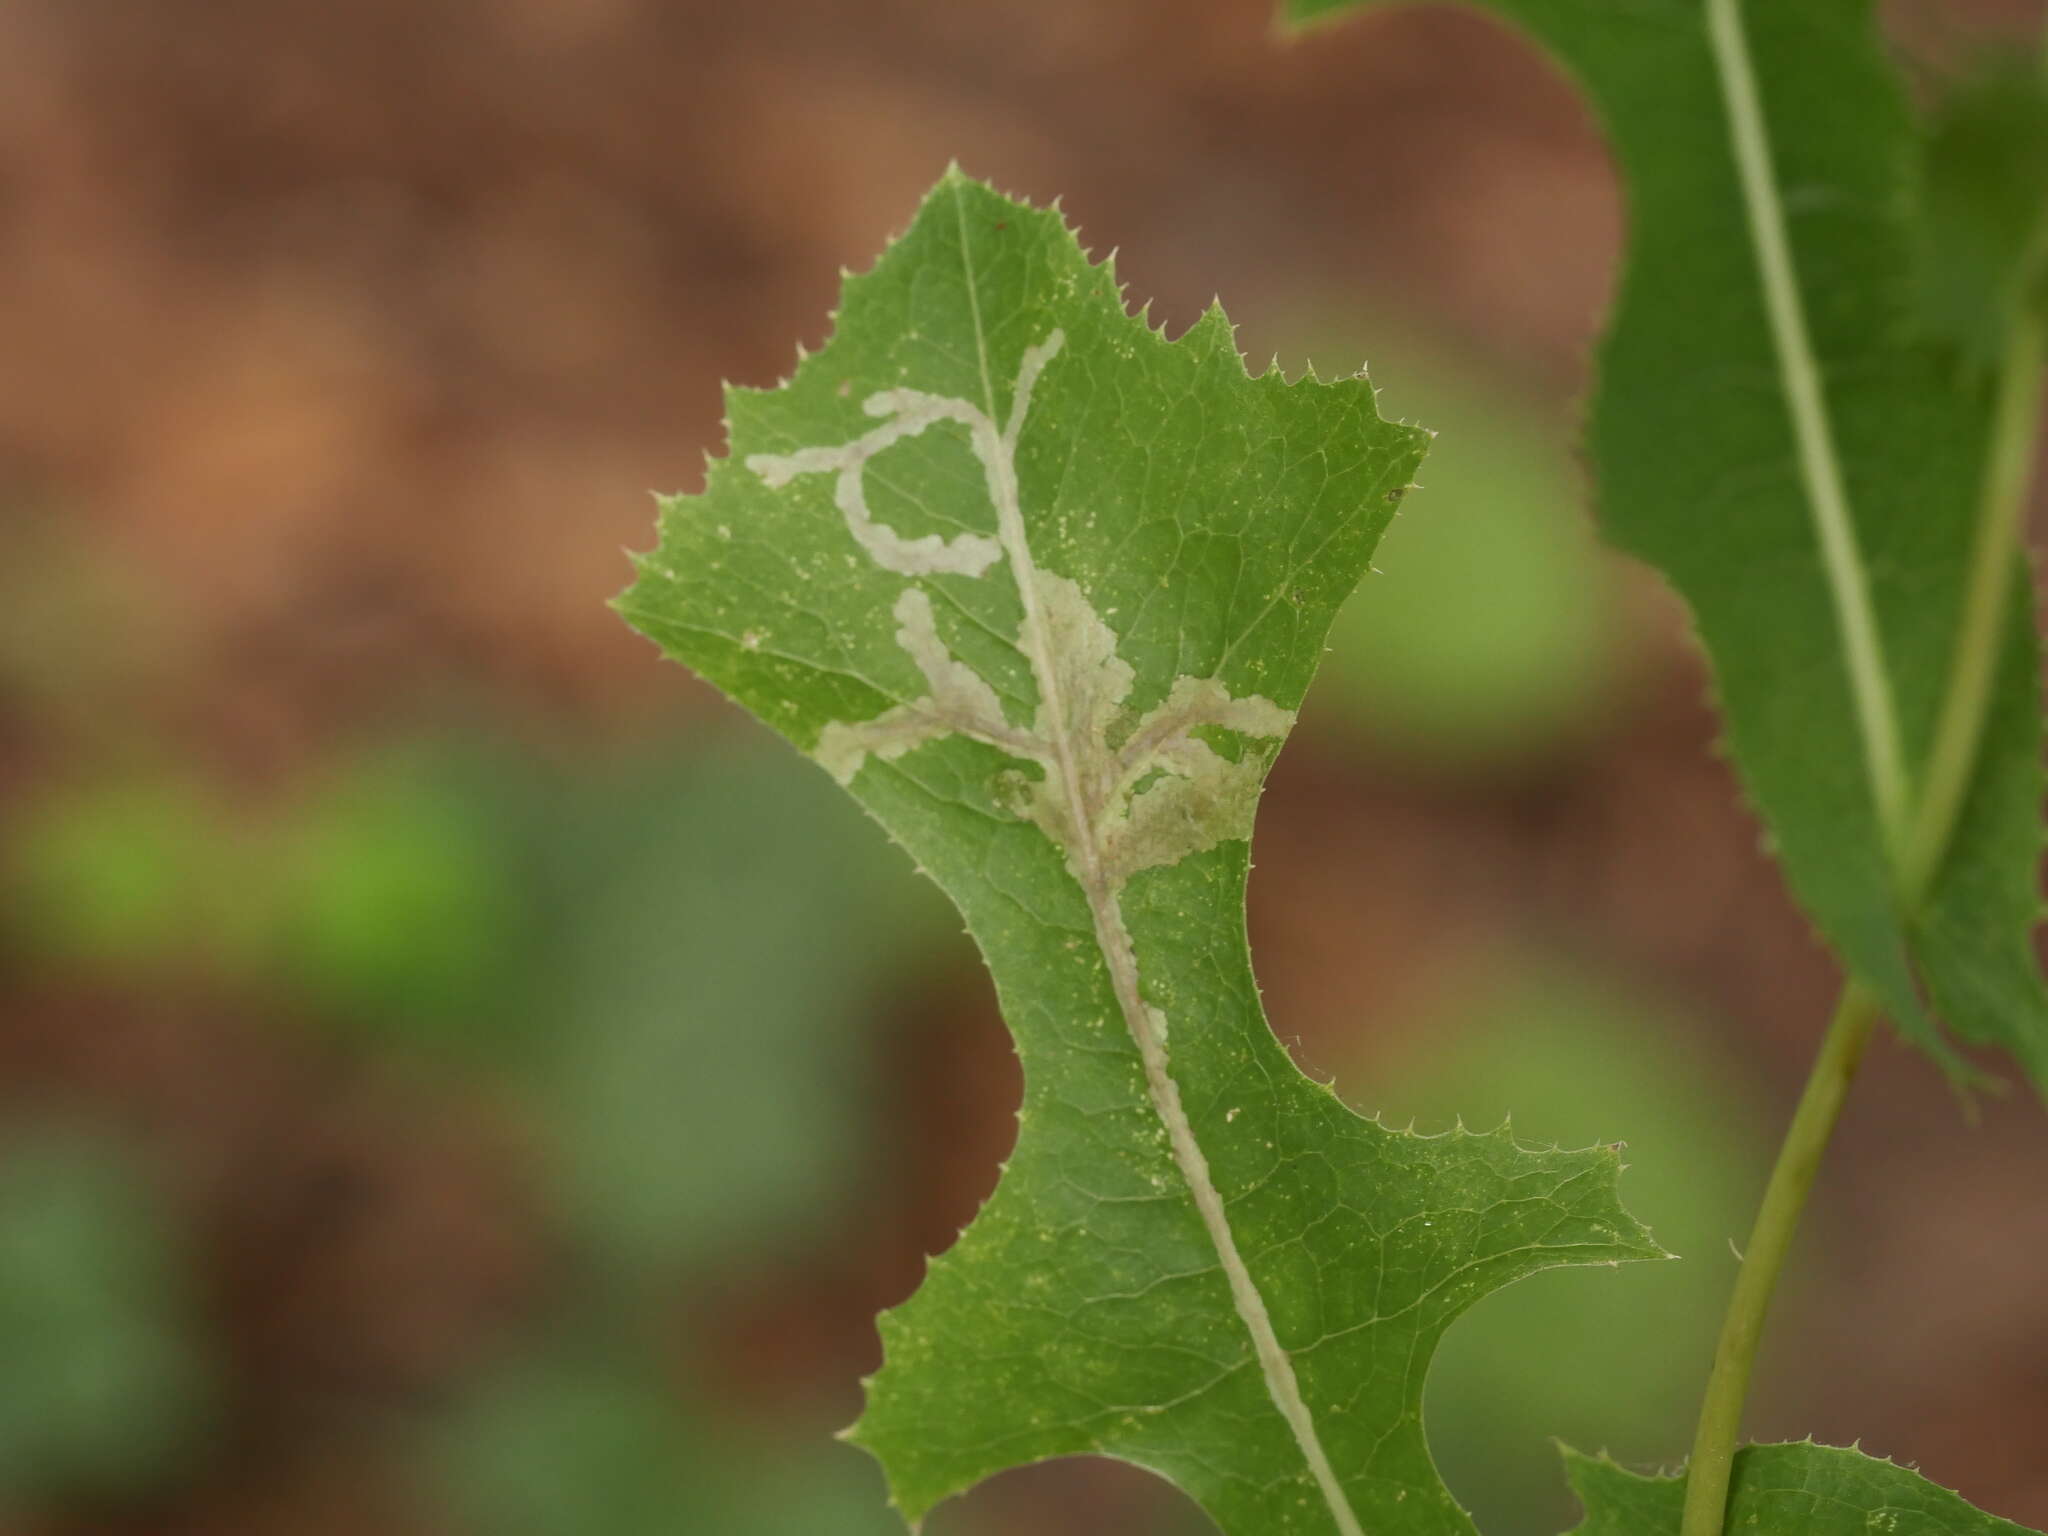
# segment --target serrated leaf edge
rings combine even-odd
[[[1872,1454],[1862,1448],[1860,1438],[1844,1446],[1825,1443],[1808,1436],[1795,1441],[1752,1442],[1739,1447],[1737,1455],[1766,1450],[1803,1449],[1857,1456],[1870,1463],[1909,1473],[1940,1492],[1956,1498],[1985,1519],[2024,1529],[2013,1522],[1972,1505],[1960,1491],[1927,1476],[1917,1463]],[[1573,1470],[1582,1466],[1608,1468],[1630,1476],[1668,1482],[1682,1481],[1686,1474],[1686,1463],[1660,1464],[1654,1472],[1641,1472],[1624,1464],[1605,1449],[1593,1454],[1583,1453],[1556,1436],[1551,1439],[1564,1464],[1568,1484],[1578,1492]],[[1579,1536],[1583,1523],[1563,1536]]]

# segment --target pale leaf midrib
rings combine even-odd
[[[1812,515],[1842,643],[1867,776],[1892,867],[1896,870],[1904,854],[1911,806],[1894,700],[1881,636],[1828,413],[1821,371],[1809,332],[1772,157],[1769,134],[1744,27],[1740,0],[1705,0],[1706,31],[1728,119],[1730,139],[1777,364],[1796,443],[1802,483]]]
[[[1170,1072],[1166,1046],[1143,1004],[1134,949],[1115,888],[1107,877],[1091,811],[1075,765],[1075,754],[1037,586],[1037,572],[1025,534],[1013,469],[996,504],[999,530],[1019,592],[1028,660],[1037,682],[1070,817],[1080,846],[1075,852],[1095,931],[1126,1026],[1139,1050],[1151,1103],[1166,1129],[1173,1154],[1229,1284],[1236,1313],[1251,1339],[1274,1406],[1288,1425],[1341,1536],[1365,1536],[1321,1443],[1288,1355],[1278,1339],[1269,1312],[1236,1243],[1225,1209]],[[964,183],[956,185],[954,202],[963,270],[988,419],[994,425],[998,419],[964,204]]]

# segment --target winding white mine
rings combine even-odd
[[[1141,1057],[1147,1088],[1253,1344],[1272,1400],[1290,1428],[1342,1536],[1363,1535],[1319,1439],[1292,1366],[1240,1251],[1169,1068],[1167,1017],[1143,1000],[1138,963],[1118,898],[1130,876],[1251,833],[1260,767],[1252,754],[1235,763],[1194,734],[1205,726],[1273,740],[1291,728],[1295,714],[1260,696],[1236,697],[1216,678],[1181,677],[1114,749],[1109,740],[1134,684],[1134,671],[1116,652],[1116,637],[1075,582],[1036,566],[1026,536],[1014,459],[1036,384],[1065,342],[1058,328],[1023,354],[1008,419],[998,428],[970,263],[968,271],[988,407],[902,387],[872,395],[863,407],[882,424],[850,443],[747,458],[746,465],[773,487],[810,472],[837,474],[836,501],[855,539],[885,568],[910,576],[981,575],[1007,556],[1024,611],[1016,642],[1038,682],[1039,706],[1028,729],[1010,725],[989,682],[946,648],[925,590],[908,586],[894,606],[898,643],[916,664],[930,692],[867,721],[830,723],[819,738],[814,755],[842,784],[850,783],[870,755],[889,761],[932,740],[958,734],[993,746],[1043,770],[1027,786],[1021,810],[1058,846],[1087,899],[1120,1010]],[[874,520],[861,487],[866,466],[878,453],[944,420],[964,425],[985,475],[999,536],[906,539]]]

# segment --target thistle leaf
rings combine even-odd
[[[1435,1474],[1421,1433],[1421,1387],[1434,1343],[1457,1314],[1488,1291],[1541,1268],[1658,1256],[1615,1198],[1618,1149],[1532,1150],[1501,1132],[1422,1138],[1360,1118],[1294,1067],[1263,1019],[1243,930],[1249,837],[1260,784],[1300,705],[1330,625],[1414,473],[1428,434],[1379,419],[1368,382],[1249,378],[1219,309],[1171,343],[1126,312],[1109,264],[1091,265],[1061,221],[950,173],[871,273],[848,279],[834,339],[778,390],[730,393],[731,456],[711,464],[704,492],[663,502],[659,543],[619,606],[631,623],[783,733],[848,788],[956,902],[987,960],[1026,1072],[1016,1148],[990,1201],[909,1301],[882,1318],[884,1360],[852,1438],[877,1456],[908,1519],[1002,1468],[1079,1452],[1117,1456],[1171,1477],[1232,1536],[1463,1536],[1472,1529]]]
[[[1882,998],[1901,1031],[1960,1076],[1969,1071],[1922,1001],[1962,1040],[2003,1046],[2048,1093],[2048,1003],[2032,948],[2042,836],[2037,650],[2029,597],[2009,603],[1980,747],[1945,858],[1927,875],[1911,828],[1951,669],[1990,454],[1994,379],[1966,355],[1971,325],[1926,316],[1930,260],[1954,273],[1953,174],[1921,170],[1922,135],[1878,38],[1868,0],[1629,0],[1485,0],[1549,49],[1583,86],[1613,143],[1631,210],[1627,265],[1600,360],[1588,438],[1606,537],[1661,570],[1688,602],[1713,667],[1735,760],[1798,897],[1847,968]],[[1288,0],[1295,21],[1356,9],[1367,0]],[[2009,581],[2022,590],[2027,576],[2015,552]]]

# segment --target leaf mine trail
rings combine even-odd
[[[1501,1131],[1422,1136],[1358,1116],[1299,1073],[1263,1018],[1244,934],[1244,879],[1261,784],[1313,675],[1332,617],[1357,586],[1428,444],[1424,430],[1380,417],[1365,377],[1326,381],[1249,374],[1219,308],[1171,342],[1129,311],[1109,264],[1091,261],[1064,220],[950,171],[869,273],[848,279],[832,339],[774,391],[729,390],[731,449],[696,495],[662,499],[660,541],[619,606],[630,622],[815,758],[954,900],[987,961],[1026,1075],[1015,1148],[992,1194],[907,1298],[879,1319],[883,1359],[847,1438],[881,1463],[891,1504],[909,1524],[1003,1469],[1074,1455],[1112,1456],[1170,1479],[1234,1536],[1473,1536],[1472,1524],[1436,1470],[1423,1429],[1422,1382],[1441,1332],[1482,1295],[1540,1269],[1662,1257],[1619,1200],[1617,1150],[1527,1147]]]
[[[748,457],[746,467],[773,488],[810,473],[836,475],[835,502],[857,542],[880,566],[907,576],[980,578],[1006,557],[1023,611],[1016,642],[1038,687],[1038,706],[1029,729],[1010,724],[989,681],[950,653],[938,629],[930,597],[921,586],[907,586],[894,606],[898,643],[916,664],[930,693],[866,721],[827,724],[813,754],[842,783],[850,783],[870,754],[888,761],[928,742],[957,733],[1035,764],[1042,777],[1022,783],[1017,807],[1059,847],[1086,900],[1120,1014],[1140,1056],[1148,1096],[1220,1265],[1273,1403],[1286,1423],[1341,1536],[1364,1534],[1332,1465],[1267,1306],[1246,1264],[1169,1066],[1169,1019],[1144,1000],[1135,948],[1119,897],[1131,875],[1250,834],[1261,768],[1254,753],[1233,762],[1194,733],[1203,727],[1276,740],[1292,728],[1294,713],[1260,696],[1234,697],[1220,679],[1183,677],[1113,745],[1136,674],[1117,654],[1116,637],[1077,584],[1036,564],[1027,534],[1015,458],[1035,389],[1066,343],[1055,327],[1021,357],[1007,418],[1000,426],[974,270],[962,213],[961,252],[984,393],[983,405],[903,387],[875,393],[862,406],[882,424],[850,443]],[[862,486],[866,467],[878,453],[943,421],[966,427],[996,515],[997,541],[976,534],[908,539],[874,520]]]

